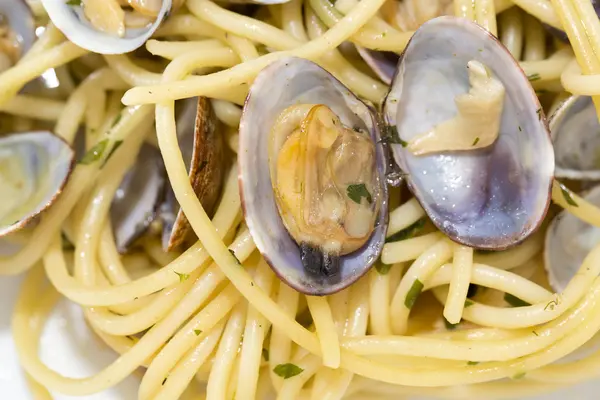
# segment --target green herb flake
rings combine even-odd
[[[203,331],[201,330],[194,330],[194,332],[196,336],[200,336],[201,335]]]
[[[519,298],[509,293],[505,293],[504,297],[504,301],[514,307],[519,307],[530,306],[531,304],[526,302]]]
[[[122,117],[121,113],[119,113],[114,119],[111,125],[111,128],[115,127],[120,121]]]
[[[472,146],[478,145],[477,144],[480,140],[480,138],[478,137],[476,137],[472,144]]]
[[[163,387],[166,382],[168,377],[165,377],[162,382],[161,385],[163,385]]]
[[[578,205],[573,198],[570,190],[563,185],[565,184],[559,183],[560,188],[563,196],[566,202],[570,205],[576,207],[578,207]]]
[[[413,237],[421,231],[426,224],[427,218],[423,217],[408,227],[392,235],[385,240],[386,243],[394,242],[404,240]]]
[[[526,372],[521,372],[516,374],[511,378],[514,380],[518,380],[524,378],[526,374]]]
[[[104,139],[91,148],[82,158],[79,162],[80,164],[87,165],[91,164],[101,159],[104,153],[109,142],[109,139]]]
[[[262,355],[263,359],[267,362],[269,361],[269,353],[268,349],[263,348],[262,351]]]
[[[353,201],[358,204],[361,204],[361,200],[364,196],[368,202],[368,203],[372,203],[373,200],[371,195],[367,189],[365,184],[361,183],[362,184],[354,184],[348,185],[347,190],[347,196]]]
[[[386,135],[380,141],[388,143],[399,144],[403,146],[401,147],[405,147],[409,144],[408,143],[400,138],[396,127],[394,126],[388,126],[386,130]]]
[[[444,323],[447,330],[455,330],[458,325],[458,322],[457,324],[453,324],[449,322],[445,317],[444,319]]]
[[[541,122],[542,116],[542,108],[538,108],[536,111],[536,112],[538,116],[538,118]]]
[[[418,279],[416,279],[413,283],[406,296],[404,304],[409,309],[411,309],[415,303],[422,290],[424,286],[422,282]]]
[[[534,73],[527,76],[527,77],[530,82],[536,81],[541,79],[540,75],[538,73]]]
[[[68,0],[66,3],[67,5],[72,6],[81,6],[82,4],[82,0]]]
[[[117,140],[119,141],[115,141],[113,146],[104,161],[103,166],[107,163],[112,156],[122,144],[124,142],[121,140]]]
[[[385,264],[379,260],[375,263],[375,267],[379,274],[382,275],[386,275],[389,271],[391,268],[393,264]]]
[[[284,379],[288,379],[298,375],[304,371],[303,369],[294,364],[287,363],[285,364],[280,364],[276,366],[273,370],[274,373]]]
[[[239,259],[237,257],[234,251],[230,249],[229,250],[229,251],[234,258],[237,264],[240,265],[241,265],[241,263]]]
[[[182,283],[186,281],[189,277],[189,274],[179,273],[175,271],[172,271],[177,275],[178,275],[180,283]]]
[[[521,133],[522,129],[519,125],[518,127],[518,128]]]
[[[536,331],[532,331],[533,334],[537,337],[539,337],[539,335]]]
[[[473,306],[475,303],[472,301],[468,299],[466,299],[464,304],[464,308],[467,308]]]
[[[559,303],[558,299],[554,300],[553,300],[548,303],[547,304],[544,309],[545,311],[548,310],[553,311],[555,308]]]
[[[467,365],[472,365],[470,366],[477,365],[480,363],[476,361],[469,361],[468,360]]]

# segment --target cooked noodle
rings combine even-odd
[[[304,296],[280,282],[259,254],[243,221],[236,173],[237,132],[243,101],[255,76],[273,61],[292,55],[309,59],[323,66],[358,96],[379,106],[389,88],[369,73],[363,62],[340,46],[347,41],[372,49],[401,52],[413,32],[400,30],[424,23],[414,16],[434,14],[449,2],[425,1],[436,10],[415,9],[421,1],[404,1],[400,9],[407,13],[405,21],[387,21],[379,12],[385,0],[339,0],[333,5],[326,0],[293,0],[283,5],[261,6],[256,18],[232,12],[209,0],[187,0],[185,8],[169,18],[145,48],[164,62],[154,71],[131,55],[115,55],[89,60],[89,53],[68,41],[49,23],[43,35],[17,65],[0,74],[0,111],[20,119],[51,122],[56,134],[73,144],[79,126],[86,126],[87,150],[106,138],[110,148],[119,141],[123,143],[102,168],[106,155],[91,165],[78,164],[58,200],[26,235],[20,252],[0,260],[0,274],[27,274],[13,317],[12,329],[20,360],[36,398],[51,398],[47,390],[78,396],[100,392],[119,383],[140,366],[146,366],[139,391],[139,399],[177,399],[190,385],[206,388],[206,399],[254,399],[275,393],[278,399],[340,399],[397,398],[401,395],[426,394],[443,398],[522,397],[599,376],[600,352],[596,351],[579,362],[553,363],[593,340],[600,327],[600,244],[591,251],[563,293],[549,292],[540,257],[543,233],[536,233],[516,248],[488,255],[452,242],[427,223],[410,238],[384,245],[381,264],[347,289],[327,297]],[[565,91],[600,97],[600,24],[588,0],[455,0],[451,9],[457,15],[476,21],[501,39],[529,76],[535,75],[534,89],[551,99]],[[199,240],[183,253],[164,253],[156,237],[143,238],[143,245],[124,257],[118,253],[108,213],[118,187],[144,141],[158,146],[176,197]],[[208,96],[218,118],[223,122],[231,155],[220,202],[211,221],[192,188],[176,137],[175,100],[197,96]],[[119,357],[95,376],[79,379],[64,377],[44,365],[38,356],[40,333],[59,294],[82,307],[91,328]],[[19,93],[20,89],[47,70],[69,64],[72,71],[94,69],[64,100]],[[415,199],[405,197],[390,213],[388,237],[423,221],[425,214]],[[577,206],[570,205],[555,182],[552,201],[584,221],[600,228],[600,209],[573,194]],[[547,47],[542,23],[565,28],[572,44]],[[274,373],[277,366],[290,363],[304,371],[286,380]],[[505,292],[532,305],[522,307],[506,307],[498,293]],[[417,280],[425,293],[415,305],[405,302]],[[484,289],[471,300],[467,298],[470,283]],[[76,246],[73,251],[62,247],[61,232]],[[36,14],[43,15],[43,7],[31,0]],[[445,328],[444,317],[449,324],[461,324],[454,331]],[[155,121],[157,141],[152,138]]]

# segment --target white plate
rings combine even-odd
[[[41,358],[50,367],[63,375],[71,377],[85,377],[96,373],[115,359],[115,353],[92,334],[85,323],[79,307],[63,299],[52,313],[44,330],[41,340]],[[35,400],[27,388],[23,373],[19,365],[15,348],[11,337],[10,324],[13,309],[22,279],[21,277],[0,277],[0,387],[2,391],[0,398],[10,400]],[[136,400],[140,378],[134,374],[109,391],[84,397],[74,397],[53,393],[54,400]],[[600,398],[600,380],[578,385],[549,395],[536,397],[528,400],[594,400]]]

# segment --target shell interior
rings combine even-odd
[[[52,204],[61,191],[71,173],[74,161],[74,151],[66,142],[59,137],[47,131],[38,131],[25,133],[14,134],[0,138],[0,187],[2,202],[0,209],[0,236],[16,231],[26,226],[36,216]]]
[[[422,25],[412,37],[401,60],[389,94],[384,103],[384,114],[387,124],[396,128],[400,138],[406,141],[457,115],[455,96],[469,91],[469,81],[466,66],[469,61],[476,59],[491,69],[495,77],[503,83],[506,91],[498,139],[492,146],[476,150],[416,156],[399,144],[391,144],[395,160],[407,175],[409,186],[435,225],[452,239],[475,248],[500,250],[521,242],[539,226],[548,208],[554,164],[553,149],[541,107],[527,77],[505,47],[494,37],[478,25],[463,19],[451,17],[438,17]]]
[[[361,57],[377,76],[383,82],[389,85],[391,84],[399,58],[397,54],[390,52],[375,51],[356,45],[356,49]]]
[[[27,4],[22,0],[0,0],[0,14],[5,17],[11,30],[15,33],[17,41],[21,50],[21,55],[28,51],[35,41],[35,22],[31,11]]]
[[[121,54],[130,52],[142,46],[152,35],[158,28],[167,16],[172,6],[172,0],[162,0],[162,4],[155,21],[149,25],[141,28],[127,28],[124,37],[119,37],[99,31],[93,27],[84,15],[82,7],[70,5],[66,1],[58,0],[41,0],[44,7],[50,18],[57,28],[61,30],[70,41],[79,46],[96,53],[105,54]]]
[[[592,98],[587,96],[572,96],[561,105],[552,116],[549,123],[555,150],[556,167],[555,172],[555,177],[581,180],[600,180],[600,125]]]
[[[239,179],[245,219],[257,247],[274,270],[286,283],[301,292],[313,295],[323,295],[336,292],[349,285],[365,273],[378,257],[383,246],[387,222],[387,186],[382,184],[383,201],[373,234],[364,246],[356,251],[340,258],[341,274],[335,282],[325,282],[307,275],[302,264],[299,246],[290,236],[280,217],[272,187],[268,154],[270,131],[280,113],[289,106],[301,104],[323,104],[328,106],[340,119],[345,126],[358,128],[369,133],[374,142],[378,142],[379,135],[376,117],[372,111],[329,73],[310,61],[297,58],[286,58],[271,64],[258,75],[247,98],[240,125],[239,154]],[[376,146],[379,181],[384,182],[385,160],[381,146]]]
[[[546,232],[544,255],[544,264],[547,271],[549,282],[552,288],[558,292],[562,292],[578,271],[584,260],[589,253],[600,241],[600,229],[583,221],[566,211],[562,211],[553,220]],[[600,206],[600,186],[596,186],[583,197],[593,205]]]
[[[112,202],[110,212],[111,221],[118,251],[123,254],[148,228],[155,218],[160,204],[162,200],[166,181],[166,174],[160,152],[153,145],[143,144],[137,157],[136,162],[123,178]]]

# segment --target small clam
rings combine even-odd
[[[32,45],[35,40],[35,22],[31,11],[25,2],[21,0],[0,0],[0,69],[3,70],[15,64],[19,59]]]
[[[61,30],[69,40],[81,47],[96,53],[107,54],[120,54],[132,51],[142,46],[152,35],[168,15],[174,2],[170,0],[149,1],[133,0],[128,2],[137,9],[144,9],[148,15],[152,10],[152,17],[145,26],[127,26],[127,18],[129,14],[122,9],[118,0],[83,0],[79,3],[69,2],[62,0],[41,0],[50,18],[57,28]]]
[[[588,253],[600,242],[600,228],[591,225],[583,221],[566,211],[562,211],[553,220],[546,231],[544,251],[544,262],[550,285],[556,292],[562,292],[579,269]],[[596,186],[585,195],[584,199],[594,205],[600,206],[600,186]]]
[[[158,149],[151,145],[145,143],[141,148],[135,164],[127,173],[121,183],[112,202],[110,216],[118,251],[124,253],[146,231],[157,216],[159,206],[162,201],[167,179],[161,155]]]
[[[205,211],[211,215],[220,194],[223,181],[223,173],[224,147],[222,138],[218,130],[218,121],[209,100],[203,97],[185,102],[178,120],[177,133],[183,158],[187,166],[191,184]],[[166,202],[161,210],[163,221],[163,248],[167,251],[177,248],[184,244],[190,244],[196,237],[190,225],[175,199],[172,188],[168,186],[166,196]]]
[[[434,224],[453,240],[479,249],[500,250],[521,242],[540,226],[549,204],[554,165],[553,150],[542,109],[527,78],[507,49],[493,36],[475,23],[453,17],[439,17],[422,25],[413,36],[400,61],[392,86],[384,104],[384,114],[388,129],[388,138],[396,162],[406,174],[409,186]],[[487,135],[494,128],[498,139],[490,139]],[[430,145],[436,147],[427,152],[423,150]],[[461,123],[471,116],[470,124]],[[475,137],[464,136],[468,132]],[[465,143],[465,137],[472,142]]]
[[[0,188],[2,201],[0,203],[0,237],[14,232],[26,226],[38,215],[52,204],[60,193],[70,175],[74,161],[74,152],[70,146],[58,136],[46,131],[37,131],[0,137]]]
[[[572,96],[563,103],[555,112],[550,119],[549,124],[555,149],[555,160],[556,164],[555,177],[577,180],[600,180],[600,125],[593,102],[591,97],[583,96]]]
[[[239,154],[239,182],[246,222],[258,248],[276,273],[288,284],[304,294],[326,295],[343,289],[364,274],[379,256],[383,245],[387,223],[387,189],[384,172],[386,162],[380,140],[377,115],[330,74],[310,61],[297,58],[286,58],[271,64],[258,75],[247,98],[240,124]]]

